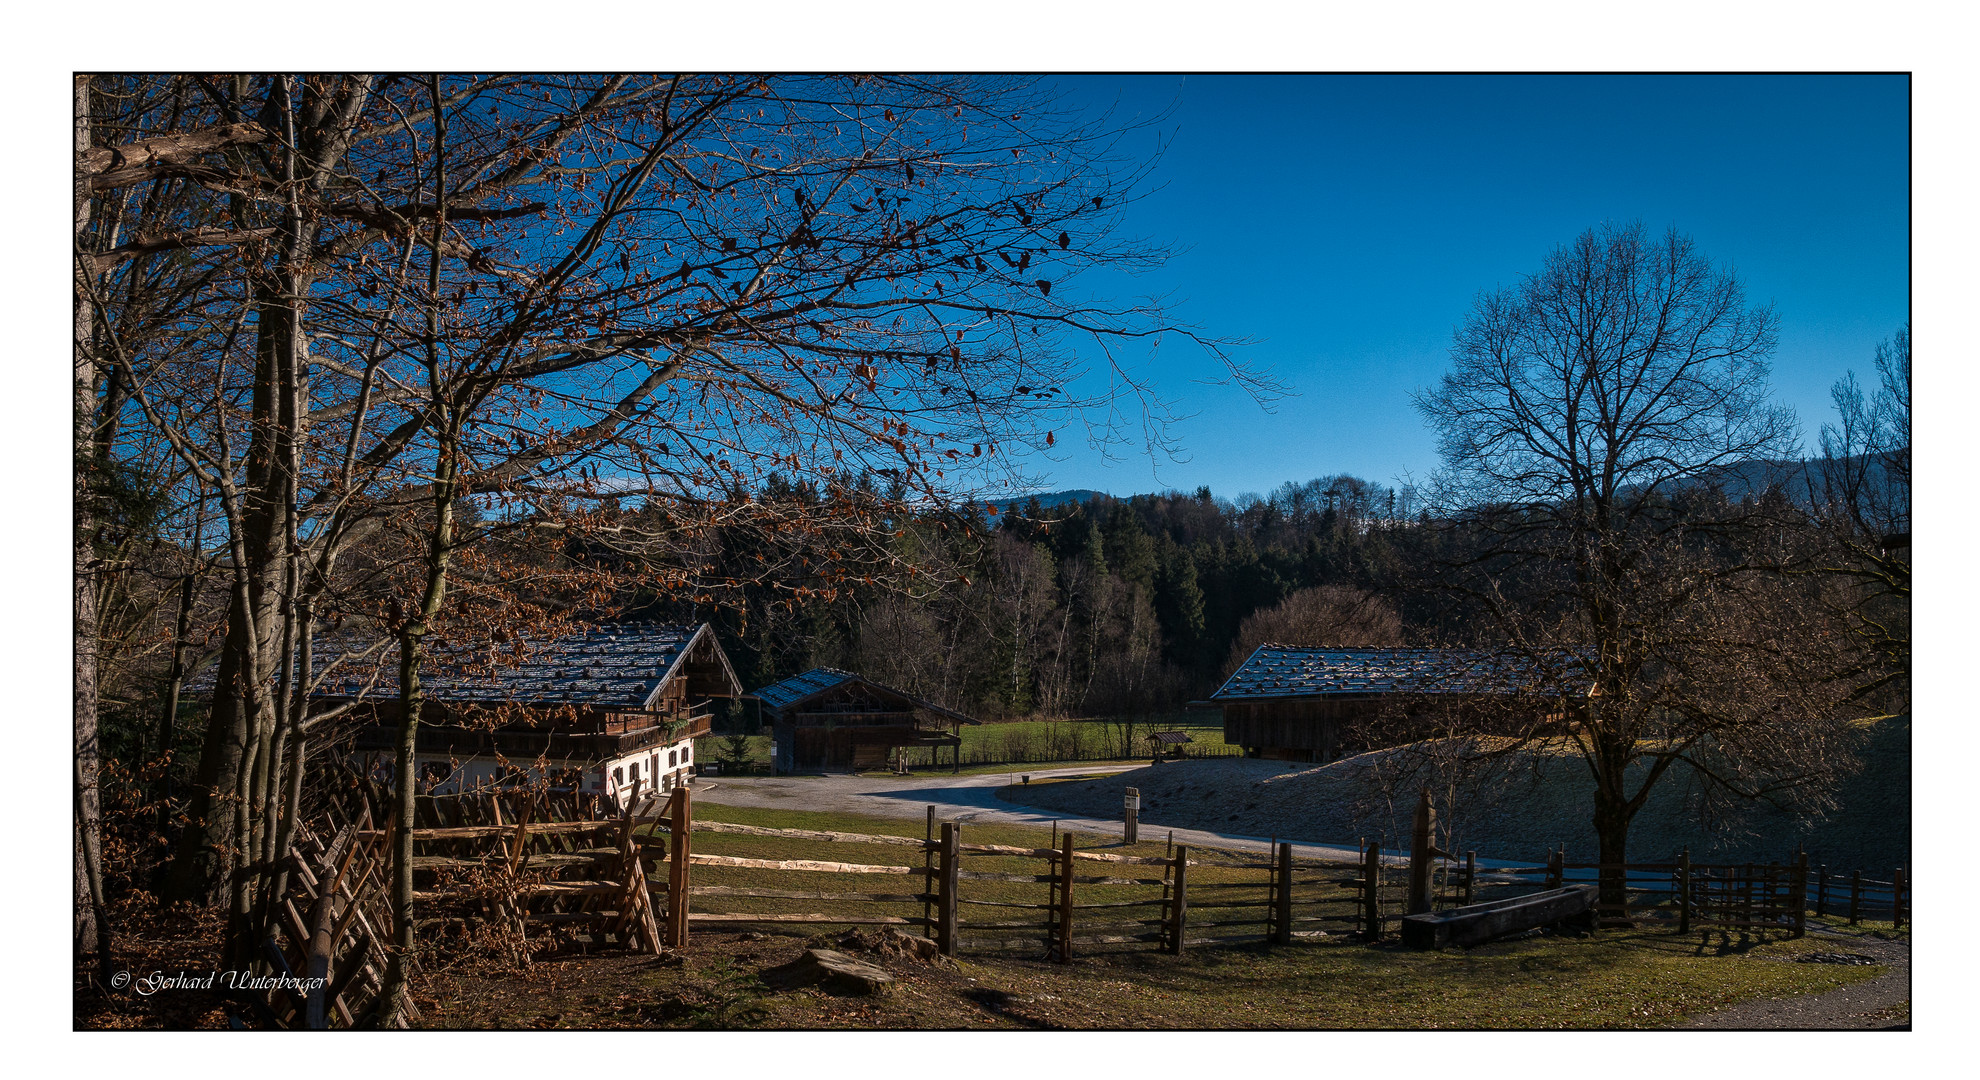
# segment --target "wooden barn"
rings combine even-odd
[[[1520,711],[1527,708],[1558,713],[1558,702],[1536,692],[1538,680],[1529,665],[1479,650],[1416,648],[1320,648],[1269,644],[1258,647],[1208,701],[1223,708],[1225,743],[1243,746],[1248,756],[1285,761],[1326,762],[1374,748],[1368,722],[1382,716],[1409,715],[1432,709],[1466,708]]]
[[[414,757],[426,791],[443,794],[505,785],[530,777],[619,799],[637,783],[643,794],[660,795],[685,782],[693,769],[693,739],[709,733],[712,698],[740,698],[742,687],[709,625],[624,624],[546,641],[470,647],[442,643],[423,667],[421,683],[427,698]],[[388,781],[398,725],[396,652],[389,646],[381,658],[331,668],[314,696],[332,704],[351,701],[370,722],[356,733],[355,754],[359,766]]]
[[[885,767],[898,747],[933,747],[938,761],[940,747],[949,747],[959,770],[961,725],[979,721],[849,672],[828,668],[815,668],[748,694],[758,702],[773,731],[773,763],[778,774],[820,770],[859,770]]]

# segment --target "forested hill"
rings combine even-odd
[[[1089,489],[1069,489],[1050,493],[992,495],[982,497],[979,501],[987,505],[999,506],[1021,506],[1034,502],[1047,509],[1073,504],[1083,504],[1098,499],[1113,498],[1107,493]]]
[[[745,682],[751,689],[821,664],[851,669],[979,717],[1143,715],[1168,711],[1211,693],[1248,649],[1267,640],[1338,645],[1451,644],[1470,640],[1475,631],[1448,591],[1431,587],[1467,534],[1427,520],[1405,492],[1346,474],[1225,499],[1204,488],[1119,498],[1086,489],[979,502],[977,515],[958,530],[953,516],[905,521],[902,556],[923,563],[947,584],[901,595],[878,587],[831,588],[832,598],[791,602],[788,592],[749,594],[744,603],[647,614],[713,619]],[[1681,501],[1767,498],[1782,468],[1756,463],[1731,469],[1724,484],[1692,485]],[[729,557],[745,568],[752,552],[739,546]],[[1797,474],[1812,477],[1816,467],[1802,463]]]
[[[1409,520],[1406,498],[1383,486],[1346,475],[1284,485],[1267,495],[1220,500],[1207,489],[1121,498],[1078,490],[998,504],[962,534],[929,527],[910,530],[918,548],[936,544],[960,584],[910,597],[857,589],[791,610],[771,596],[751,599],[746,608],[695,612],[716,621],[744,680],[752,688],[821,663],[848,668],[983,717],[1108,715],[1168,710],[1212,691],[1224,675],[1248,616],[1265,616],[1293,596],[1333,585],[1325,596],[1359,595],[1396,586],[1429,530]],[[1346,615],[1373,644],[1398,644],[1402,626],[1389,600]],[[1343,613],[1314,594],[1291,606],[1296,616],[1340,619]]]

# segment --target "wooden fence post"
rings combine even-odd
[[[1827,906],[1828,876],[1826,863],[1817,867],[1817,887],[1816,914],[1820,917],[1827,917]]]
[[[923,914],[924,923],[923,930],[924,937],[933,937],[936,929],[931,925],[933,908],[930,898],[936,889],[932,874],[933,864],[936,807],[930,803],[927,807],[926,827],[924,841],[924,870],[921,891],[924,897]]]
[[[1173,830],[1170,830],[1166,839],[1163,869],[1163,889],[1161,901],[1161,910],[1165,921],[1167,917],[1173,882],[1172,877],[1173,871],[1174,843]]]
[[[1290,944],[1292,937],[1291,914],[1292,860],[1292,846],[1290,842],[1282,842],[1278,845],[1275,876],[1277,887],[1274,924],[1272,940],[1279,944]]]
[[[1904,893],[1905,885],[1904,871],[1902,867],[1894,869],[1893,886],[1892,913],[1893,931],[1900,929],[1905,921]]]
[[[1430,912],[1433,908],[1432,871],[1436,817],[1430,790],[1427,786],[1421,789],[1419,802],[1414,813],[1409,858],[1408,894],[1405,907],[1405,916]]]
[[[658,956],[663,950],[665,943],[654,913],[636,832],[642,777],[633,783],[633,796],[624,809],[620,830],[621,857],[620,872],[626,885],[620,899],[616,931],[622,943],[638,935],[645,950]],[[527,842],[527,825],[536,803],[533,797],[518,818],[515,850],[511,852],[510,875],[514,875],[523,864]],[[526,923],[526,908],[518,906],[516,912],[519,927]],[[499,803],[491,798],[489,804],[499,818]]]
[[[1362,898],[1364,932],[1370,941],[1378,940],[1382,933],[1379,890],[1381,869],[1379,839],[1364,847],[1362,874],[1363,879]]]
[[[1807,909],[1807,879],[1808,863],[1805,851],[1799,851],[1792,874],[1790,891],[1793,916],[1793,937],[1805,937]]]
[[[1058,963],[1069,963],[1072,952],[1073,888],[1073,835],[1069,830],[1062,838],[1058,870],[1060,880],[1059,896],[1058,941]]]
[[[685,785],[674,788],[670,817],[671,845],[669,876],[667,937],[669,946],[677,948],[686,947],[688,940],[690,833],[691,825],[690,789]]]
[[[1476,879],[1476,851],[1467,851],[1466,856],[1465,879],[1463,891],[1463,905],[1468,906],[1474,902]]]
[[[940,870],[937,915],[937,935],[938,949],[942,955],[954,957],[957,950],[957,889],[959,881],[959,825],[953,822],[944,822],[941,827],[942,866]]]
[[[1860,912],[1861,882],[1861,869],[1852,871],[1851,888],[1848,921],[1848,925],[1858,925]]]
[[[1677,878],[1679,921],[1679,933],[1688,933],[1692,918],[1692,880],[1691,861],[1688,846],[1681,851],[1678,863]]]
[[[1182,955],[1184,947],[1187,908],[1186,885],[1187,887],[1188,845],[1177,845],[1173,861],[1174,872],[1174,890],[1170,900],[1169,923],[1170,938],[1168,951],[1175,955]]]

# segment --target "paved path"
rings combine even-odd
[[[939,820],[1049,826],[1056,821],[1061,829],[1120,837],[1123,822],[1079,817],[1008,802],[998,798],[998,790],[1024,777],[1098,776],[1141,768],[1137,765],[1017,770],[1008,773],[904,779],[881,776],[716,777],[699,779],[694,786],[696,800],[726,805],[865,814],[923,820],[928,805],[936,805]],[[1142,839],[1164,839],[1172,832],[1177,843],[1247,851],[1268,852],[1272,838],[1168,826],[1144,818],[1140,824]],[[1355,842],[1283,837],[1294,842],[1295,856],[1353,862],[1359,857]],[[1515,865],[1480,859],[1480,866]],[[1400,854],[1384,857],[1390,861],[1406,862]]]
[[[698,778],[694,785],[695,799],[725,805],[863,814],[924,820],[927,806],[936,805],[938,820],[1050,826],[1119,838],[1124,827],[1120,820],[1093,819],[1006,801],[997,792],[1022,778],[1096,777],[1143,768],[1140,763],[1079,768],[1015,769],[1007,773],[909,778],[839,774],[801,776]],[[1140,823],[1142,839],[1162,839],[1172,833],[1177,843],[1268,853],[1274,838],[1166,825],[1144,817]],[[1282,836],[1276,839],[1292,842],[1295,857],[1356,863],[1360,856],[1356,840]],[[1530,862],[1479,857],[1476,864],[1482,870],[1534,865]],[[1406,850],[1384,850],[1385,864],[1408,865]],[[1594,871],[1569,871],[1565,880],[1595,880]]]

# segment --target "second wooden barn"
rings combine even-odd
[[[804,771],[856,770],[884,768],[897,748],[931,746],[938,762],[941,747],[949,747],[955,767],[959,769],[961,724],[979,724],[977,720],[850,672],[829,668],[815,668],[748,694],[757,701],[772,727],[774,769],[780,774]]]
[[[1382,717],[1415,716],[1432,709],[1471,709],[1516,726],[1523,720],[1560,718],[1560,698],[1543,692],[1540,670],[1523,660],[1478,650],[1425,648],[1322,648],[1267,644],[1257,648],[1208,701],[1223,708],[1225,743],[1244,747],[1248,756],[1285,761],[1324,762],[1378,747],[1370,722]],[[1409,733],[1408,725],[1390,731]]]

